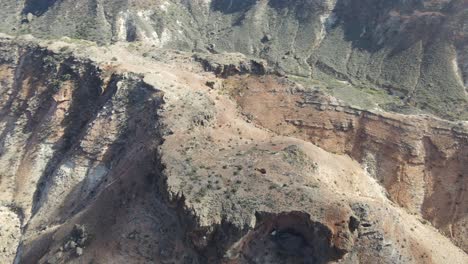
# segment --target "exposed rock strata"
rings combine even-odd
[[[193,62],[191,54],[161,51],[153,57],[141,56],[125,47],[115,46],[107,48],[61,43],[49,43],[49,49],[23,40],[2,39],[2,107],[3,152],[0,157],[7,165],[1,166],[2,202],[11,211],[1,217],[14,227],[9,232],[22,235],[8,240],[7,263],[15,258],[17,263],[77,263],[97,261],[107,263],[157,262],[196,263],[302,262],[385,263],[406,262],[417,263],[466,262],[467,255],[430,226],[423,223],[385,198],[383,189],[357,162],[346,156],[329,153],[305,141],[292,137],[280,136],[254,124],[238,113],[236,104],[220,91],[206,86],[207,81],[222,82],[213,75],[204,72],[202,65]],[[17,251],[10,250],[20,243]]]
[[[431,222],[464,249],[468,250],[466,238],[467,213],[463,206],[468,203],[466,180],[468,173],[468,127],[466,123],[448,122],[428,116],[411,116],[364,110],[351,107],[312,88],[304,89],[290,82],[273,77],[256,77],[233,77],[225,81],[224,88],[230,90],[241,106],[245,114],[261,125],[283,135],[292,136],[306,140],[334,153],[347,154],[363,164],[369,174],[377,180],[385,187],[391,199],[412,212],[420,214]]]
[[[289,0],[252,0],[234,1],[230,0],[194,1],[168,0],[148,1],[144,0],[94,1],[75,0],[53,1],[23,1],[3,0],[1,14],[4,18],[0,23],[0,29],[11,34],[23,34],[28,33],[43,37],[57,37],[66,36],[76,39],[86,39],[104,43],[123,41],[141,41],[159,47],[166,47],[189,51],[201,51],[209,53],[239,52],[248,56],[265,59],[276,69],[290,74],[325,79],[335,78],[350,82],[357,86],[375,86],[408,104],[445,118],[468,120],[467,68],[467,26],[468,6],[464,0],[410,1],[364,0]]]

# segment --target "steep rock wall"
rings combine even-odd
[[[406,103],[447,118],[467,120],[467,78],[466,55],[467,37],[466,26],[468,7],[463,0],[441,1],[387,1],[381,0],[357,1],[340,0],[326,1],[317,0],[311,1],[298,0],[290,1],[263,0],[249,1],[182,1],[178,0],[154,1],[70,1],[46,1],[42,4],[30,2],[4,0],[6,7],[4,13],[6,18],[1,26],[6,32],[51,37],[66,36],[81,39],[88,39],[104,43],[119,41],[142,41],[155,46],[209,52],[240,52],[249,56],[264,58],[280,72],[322,79],[338,79],[350,82],[357,86],[377,86]]]
[[[399,208],[384,197],[382,188],[350,157],[330,153],[298,138],[280,136],[254,124],[240,115],[236,104],[221,92],[209,87],[207,81],[220,82],[215,76],[203,71],[203,66],[193,62],[191,54],[163,51],[153,56],[142,56],[125,48],[85,46],[63,42],[35,44],[31,41],[10,38],[1,40],[3,77],[1,81],[2,169],[2,191],[0,218],[12,228],[0,229],[1,243],[8,251],[4,262],[29,263],[81,263],[85,262],[140,263],[247,263],[257,261],[296,263],[301,260],[338,261],[345,263],[394,263],[399,261],[417,263],[466,262],[467,255],[432,228]],[[236,69],[249,70],[248,63],[241,63],[245,68],[227,67],[229,73]],[[259,70],[258,63],[252,63],[250,69]]]
[[[468,173],[468,132],[466,124],[449,122],[425,116],[408,116],[368,111],[350,107],[313,89],[305,89],[297,86],[290,82],[272,77],[232,77],[224,82],[224,88],[231,91],[247,116],[261,125],[279,134],[297,137],[311,142],[331,152],[347,154],[363,164],[370,175],[380,182],[386,189],[390,198],[413,213],[421,214],[424,218],[430,221],[446,235],[451,238],[461,247],[467,250],[466,231],[467,212],[462,206],[468,202],[466,180]]]
[[[0,125],[1,129],[0,178],[0,216],[3,224],[0,230],[2,250],[0,261],[4,263],[79,263],[85,259],[92,260],[125,262],[132,261],[147,262],[198,257],[185,243],[183,227],[179,226],[178,214],[164,203],[164,189],[159,189],[162,169],[158,163],[157,148],[161,144],[160,126],[157,112],[162,104],[162,93],[142,81],[140,76],[133,74],[117,73],[111,66],[103,69],[89,60],[76,57],[68,53],[58,53],[27,42],[18,44],[2,38],[1,45],[1,104]],[[121,251],[122,245],[131,245],[139,250]],[[174,245],[180,245],[180,250],[174,250]]]

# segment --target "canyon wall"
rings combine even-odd
[[[90,60],[76,57],[67,52],[58,53],[28,42],[16,43],[2,39],[1,46],[1,119],[0,184],[1,194],[0,198],[2,227],[0,231],[2,250],[0,263],[50,263],[73,263],[82,255],[89,255],[102,261],[154,261],[155,254],[161,255],[163,260],[192,254],[190,250],[181,249],[173,253],[173,243],[183,243],[184,239],[176,214],[168,208],[158,190],[161,169],[158,164],[157,149],[161,141],[157,110],[163,105],[162,92],[143,82],[137,74],[116,73],[112,68],[101,68]],[[133,245],[138,247],[138,255],[132,255],[133,250],[117,255],[113,253],[124,245]]]
[[[102,44],[123,41],[141,41],[159,47],[211,53],[236,52],[265,59],[279,72],[325,80],[336,79],[350,82],[359,87],[376,87],[401,100],[402,104],[406,104],[445,118],[466,120],[468,116],[467,77],[467,26],[468,6],[464,0],[413,1],[357,0],[315,0],[311,1],[297,0],[287,1],[265,0],[234,1],[230,0],[195,1],[168,0],[164,1],[123,0],[115,1],[77,1],[73,0],[36,2],[3,0],[5,7],[0,11],[5,18],[0,24],[1,31],[13,34],[31,34],[46,38],[66,36],[77,39],[88,39]]]
[[[412,212],[421,215],[467,251],[466,238],[467,212],[463,205],[468,203],[466,180],[468,173],[468,132],[466,123],[450,122],[428,116],[410,116],[353,108],[311,87],[305,88],[275,77],[232,77],[224,82],[224,87],[233,94],[245,114],[260,125],[278,133],[303,139],[334,153],[346,154],[363,164],[369,174],[384,186],[392,200]]]
[[[116,0],[55,0],[33,1],[2,0],[0,30],[13,36],[0,35],[0,223],[0,263],[290,263],[467,263],[467,203],[468,147],[467,36],[468,6],[464,0],[293,0],[289,1],[273,0]],[[366,91],[393,98],[392,105],[377,102],[359,107],[351,105],[357,94],[336,98],[328,94],[336,86]],[[326,83],[323,88],[310,83]]]
[[[330,153],[310,143],[312,135],[301,140],[294,134],[287,136],[274,133],[267,123],[259,127],[262,115],[254,119],[238,112],[238,105],[218,85],[224,80],[204,71],[206,64],[194,61],[191,53],[175,51],[132,51],[126,47],[101,47],[64,42],[53,42],[1,37],[1,108],[0,199],[0,242],[4,252],[1,261],[7,263],[79,263],[88,262],[121,263],[244,263],[257,262],[280,263],[376,263],[412,262],[417,263],[466,262],[466,254],[417,215],[411,215],[386,198],[385,191],[376,180],[369,159],[367,172],[349,156]],[[295,113],[296,104],[286,105],[280,88],[285,79],[267,76],[268,84],[282,101],[274,101],[279,112],[288,107]],[[406,199],[415,191],[405,185],[398,202],[405,202],[408,208],[422,207],[419,200]],[[263,69],[249,60],[241,63],[246,68],[221,67],[231,73]],[[389,121],[374,115],[352,112],[349,119],[370,115],[369,121],[379,119],[372,127],[387,126]],[[336,153],[345,152],[346,147],[338,147],[330,133],[328,148],[336,147]],[[454,239],[464,242],[456,226],[459,222],[452,222]],[[293,131],[301,118],[288,118]],[[304,113],[315,108],[302,99]],[[434,164],[443,160],[433,149]],[[267,106],[269,101],[250,93],[248,98],[262,99]],[[238,98],[241,106],[247,109],[247,104]],[[223,82],[226,87],[234,76]],[[446,151],[437,142],[434,147]],[[462,213],[449,216],[463,217]],[[244,80],[245,75],[235,77]]]

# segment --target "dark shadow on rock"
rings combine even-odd
[[[42,108],[46,108],[51,106],[51,93],[48,89],[38,95],[35,86],[46,85],[47,81],[47,78],[41,78],[41,76],[53,76],[54,72],[50,68],[44,67],[44,58],[51,55],[49,52],[39,48],[25,49],[20,55],[20,56],[14,70],[14,76],[12,87],[10,87],[11,95],[9,96],[7,101],[0,110],[0,120],[7,122],[4,129],[0,134],[0,155],[3,155],[5,140],[7,135],[14,131],[17,125],[16,122],[19,117],[23,115],[29,115],[31,114],[27,111],[29,102],[32,97],[36,96],[41,103],[39,110]],[[25,80],[29,80],[28,87],[24,82]],[[24,98],[20,97],[20,93],[23,93]]]
[[[323,1],[309,0],[292,0],[288,1],[282,0],[269,0],[268,3],[269,6],[278,11],[278,13],[287,13],[292,12],[297,20],[302,23],[306,23],[311,20],[317,19],[318,16],[325,11],[325,5]]]
[[[255,228],[242,237],[236,244],[229,254],[241,263],[250,263],[255,260],[258,263],[299,263],[316,264],[327,263],[341,259],[346,254],[348,249],[344,249],[334,244],[333,239],[334,236],[331,229],[322,223],[311,220],[310,215],[305,212],[295,211],[278,213],[260,212],[256,212],[256,224]]]
[[[60,2],[63,0],[26,0],[22,13],[25,14],[31,13],[36,16],[40,16],[46,12],[54,5],[58,2]]]
[[[70,74],[75,86],[71,97],[72,99],[68,114],[61,124],[65,128],[62,138],[53,146],[54,154],[47,164],[43,174],[40,178],[36,190],[33,201],[32,216],[36,213],[39,208],[40,203],[43,198],[43,192],[50,177],[54,172],[59,164],[67,157],[69,151],[75,148],[79,145],[81,139],[84,135],[83,132],[89,122],[94,119],[98,112],[98,109],[102,108],[107,100],[112,97],[116,90],[112,85],[112,80],[109,88],[102,94],[102,82],[99,76],[99,70],[93,65],[89,63],[84,65],[84,73],[80,75],[76,72],[70,69],[74,63],[73,61],[65,62],[61,65],[62,73]]]
[[[371,52],[375,52],[383,48],[383,44],[388,45],[388,41],[395,41],[394,38],[399,36],[393,36],[392,32],[387,32],[386,37],[390,38],[384,43],[379,43],[379,40],[376,36],[375,28],[376,29],[383,26],[382,24],[389,16],[391,11],[397,10],[404,13],[413,11],[422,6],[421,1],[408,1],[403,4],[399,1],[375,0],[354,0],[350,1],[344,0],[339,0],[336,5],[334,12],[337,16],[338,20],[338,24],[342,26],[345,34],[345,40],[352,42],[353,47]]]
[[[118,222],[117,216],[128,214],[128,206],[134,203],[144,203],[144,205],[138,205],[146,208],[145,212],[151,220],[166,217],[167,212],[160,212],[161,203],[154,194],[160,173],[157,167],[156,150],[162,139],[158,134],[159,128],[157,111],[162,103],[162,95],[150,95],[160,92],[133,77],[124,80],[130,86],[128,94],[118,100],[128,100],[127,108],[123,109],[128,117],[125,121],[124,129],[120,131],[117,139],[112,142],[104,154],[102,160],[91,162],[90,167],[99,164],[104,164],[110,171],[91,189],[86,184],[87,178],[70,190],[62,205],[50,214],[55,217],[45,225],[63,225],[60,229],[67,229],[69,221],[77,221],[77,217],[84,223],[92,222],[102,230],[97,233],[95,229],[89,239],[100,239],[106,232],[110,234],[110,228]],[[63,244],[65,241],[54,241],[47,241],[48,246],[39,245],[35,242],[24,246],[24,253],[21,259],[25,261],[49,257],[52,244]],[[112,91],[102,100],[93,101],[96,105],[94,115],[88,120],[93,121],[104,103],[114,96],[117,89],[117,82],[122,81],[121,76],[114,76],[105,91]],[[72,140],[72,147],[67,148],[69,153],[54,161],[50,166],[56,170],[62,161],[76,154],[83,155],[76,146],[81,140],[83,135]],[[43,180],[54,181],[52,177],[55,171],[48,171]],[[80,126],[81,120],[75,115],[77,123],[69,127]],[[36,203],[36,211],[40,209],[40,203]],[[64,259],[74,255],[66,253]],[[167,221],[166,225],[171,225],[174,221]],[[160,210],[151,210],[154,205]],[[76,104],[85,103],[77,100]],[[76,89],[87,89],[81,86]],[[153,236],[152,231],[147,232]],[[152,96],[153,100],[147,101]],[[93,157],[87,157],[92,161]],[[176,217],[174,213],[172,217]]]
[[[244,13],[251,9],[257,2],[259,0],[244,0],[240,1],[236,0],[213,0],[211,3],[211,9],[214,11],[220,12],[224,14],[230,14],[237,13],[239,12]]]

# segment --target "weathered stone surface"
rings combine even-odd
[[[154,46],[209,53],[239,52],[249,57],[265,59],[278,72],[306,77],[310,76],[327,81],[335,79],[352,83],[358,87],[370,86],[390,94],[419,109],[450,119],[468,119],[468,96],[466,92],[468,80],[467,18],[468,10],[463,0],[412,1],[363,0],[290,0],[286,2],[277,0],[251,1],[160,0],[156,1],[103,0],[98,2],[81,0],[45,1],[40,2],[29,0],[2,0],[0,31],[12,34],[30,33],[36,36],[51,38],[65,36],[75,39],[84,39],[96,41],[101,44],[122,41],[140,41]],[[24,24],[22,18],[30,13],[36,17]],[[229,67],[221,72],[231,72],[239,70],[235,67]]]
[[[361,162],[368,173],[385,187],[391,199],[410,211],[420,215],[432,223],[461,247],[468,251],[468,242],[465,235],[466,213],[462,208],[468,201],[464,194],[467,190],[462,186],[465,181],[463,175],[467,175],[468,153],[468,128],[466,124],[447,121],[428,116],[411,116],[379,112],[365,111],[358,112],[345,105],[341,106],[345,111],[334,111],[326,106],[330,104],[326,96],[315,92],[316,101],[323,101],[318,111],[314,105],[297,107],[297,103],[305,100],[310,94],[300,91],[290,94],[290,90],[294,83],[281,83],[274,77],[234,77],[225,81],[225,87],[235,93],[236,98],[245,113],[256,117],[254,121],[280,134],[304,139],[334,153],[346,154]],[[290,102],[286,107],[274,107],[282,102]],[[276,88],[274,94],[269,90],[273,84]],[[456,189],[457,195],[446,195]],[[447,204],[454,209],[447,211]]]
[[[12,250],[7,262],[15,258],[21,263],[88,263],[94,261],[106,263],[233,263],[297,263],[305,258],[314,262],[371,263],[465,263],[468,256],[452,242],[463,247],[463,237],[457,234],[450,240],[410,210],[424,208],[425,191],[440,192],[429,184],[413,185],[409,174],[400,182],[388,176],[379,184],[381,169],[390,167],[378,154],[381,145],[407,167],[433,165],[432,178],[450,162],[452,170],[464,174],[463,164],[457,158],[466,126],[425,116],[404,116],[349,107],[329,95],[307,93],[309,88],[292,85],[287,79],[269,75],[262,76],[248,68],[226,79],[206,71],[202,63],[194,61],[192,53],[125,44],[100,47],[85,43],[42,41],[24,38],[2,38],[0,42],[0,151],[0,203],[15,209],[4,218],[18,235],[4,240]],[[430,156],[421,145],[420,132],[429,140]],[[207,80],[220,83],[218,90],[207,87]],[[391,187],[399,184],[402,196],[396,196]],[[327,107],[321,112],[316,108],[322,101]],[[274,7],[283,8],[278,1]]]

